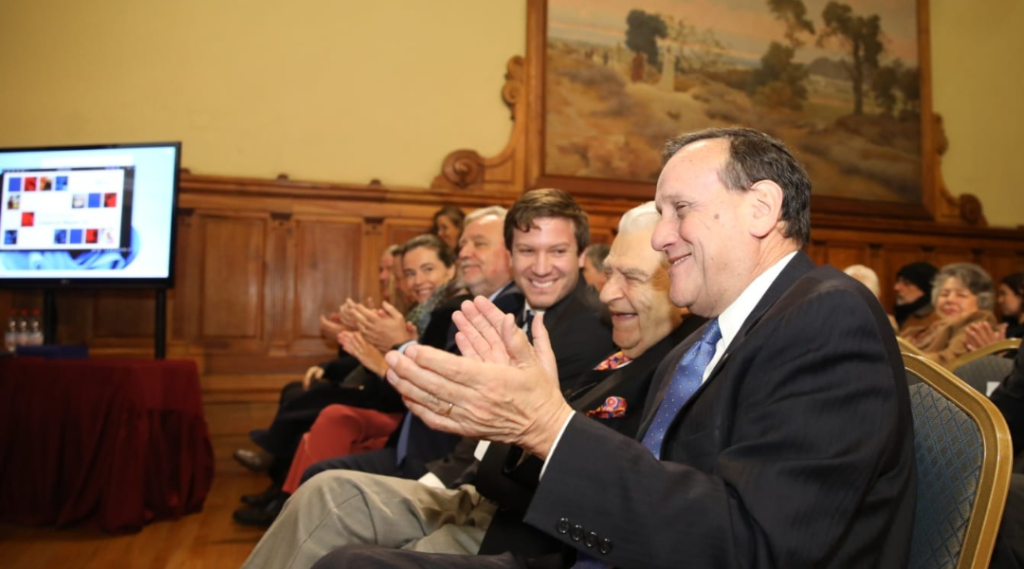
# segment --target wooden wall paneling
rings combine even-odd
[[[391,244],[385,239],[384,224],[384,218],[368,217],[363,219],[362,234],[362,246],[363,258],[360,266],[360,298],[365,302],[368,297],[373,297],[378,305],[381,299],[378,277],[380,259],[384,252]]]
[[[617,232],[619,219],[623,213],[636,206],[629,206],[620,213],[609,215],[595,214],[588,212],[591,243],[595,244],[600,243],[611,244]]]
[[[277,380],[253,383],[244,377],[271,374],[297,378],[308,366],[328,360],[334,348],[319,337],[318,316],[335,308],[345,295],[360,299],[377,293],[377,261],[387,244],[402,242],[429,229],[432,214],[443,204],[457,204],[466,211],[493,203],[509,206],[513,197],[476,191],[419,190],[205,176],[183,175],[178,224],[176,286],[169,296],[169,356],[195,358],[206,373],[222,377],[215,389],[225,401],[257,388],[262,401],[274,399]],[[998,278],[1024,265],[1024,231],[866,218],[850,219],[818,215],[807,251],[815,262],[845,266],[859,261],[879,272],[883,304],[891,309],[895,270],[911,261],[927,260],[935,264],[965,260],[978,262]],[[58,291],[59,341],[87,343],[101,355],[136,355],[151,348],[151,291],[129,299],[132,306],[125,309],[116,293],[88,291]],[[580,203],[591,216],[592,242],[611,242],[620,214],[638,203],[633,200],[583,198]],[[0,292],[0,306],[39,307],[43,301],[40,290]],[[340,267],[325,278],[328,266]]]
[[[1024,271],[1024,256],[1021,252],[1002,249],[983,251],[980,255],[979,263],[989,271],[997,286],[1001,279],[1011,274]]]
[[[393,244],[400,245],[412,238],[425,233],[429,232],[431,225],[431,220],[427,218],[426,223],[420,220],[404,219],[387,219],[384,223],[384,234],[386,238],[386,246]]]
[[[57,311],[57,342],[65,344],[92,344],[94,332],[94,305],[96,301],[96,292],[89,290],[64,290],[55,292],[55,303]]]
[[[807,254],[816,265],[824,265],[827,253],[827,242],[820,240],[813,239],[806,244],[803,250],[805,254]]]
[[[202,284],[199,302],[196,307],[200,321],[199,340],[206,350],[224,350],[246,353],[261,353],[264,345],[263,323],[265,262],[268,216],[261,216],[242,211],[235,217],[197,212],[202,230]]]
[[[13,290],[0,290],[0,314],[3,318],[5,327],[7,319],[11,316],[13,310],[16,314],[18,309],[21,308],[18,303],[17,291]]]
[[[21,310],[28,310],[30,314],[33,309],[42,309],[43,305],[43,293],[41,290],[21,289],[9,290],[9,308],[17,309],[20,313]]]
[[[975,253],[970,248],[958,245],[943,244],[937,247],[933,253],[930,260],[935,266],[941,269],[946,264],[961,262],[977,262]]]
[[[871,265],[871,253],[869,244],[865,242],[845,241],[837,241],[829,241],[825,248],[825,252],[823,264],[828,264],[833,266],[840,270],[844,270],[848,266],[856,264]]]
[[[360,281],[366,273],[367,248],[364,239],[364,223],[362,219],[349,217],[321,218],[302,218],[294,220],[295,244],[295,266],[294,301],[292,305],[292,324],[295,331],[291,345],[291,354],[330,354],[336,349],[320,337],[319,316],[336,311],[338,306],[348,298],[359,301],[364,297],[364,285]]]
[[[295,294],[295,282],[297,278],[295,249],[295,222],[291,212],[272,211],[267,229],[267,242],[264,266],[263,295],[263,325],[265,340],[269,343],[268,356],[279,356],[289,354],[292,341],[298,328],[294,325],[293,310]]]
[[[131,348],[135,351],[151,353],[153,345],[155,317],[155,292],[151,290],[137,290],[107,289],[95,293],[92,344],[98,348]]]
[[[199,336],[199,315],[197,309],[200,300],[201,272],[203,258],[201,241],[202,233],[198,228],[194,208],[180,208],[177,217],[177,227],[175,257],[175,285],[173,291],[173,302],[169,299],[167,310],[169,329],[168,333],[169,353],[188,353],[199,350],[194,344]]]

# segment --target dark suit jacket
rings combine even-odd
[[[993,403],[999,408],[1009,427],[1016,462],[1007,501],[990,565],[994,569],[1018,569],[1024,566],[1024,474],[1020,474],[1021,468],[1021,454],[1024,447],[1024,350],[1018,350],[1011,373],[1007,376],[990,396]]]
[[[807,256],[799,252],[780,274],[742,326],[706,382],[683,407],[665,438],[660,462],[638,442],[576,415],[567,425],[524,520],[566,544],[618,567],[787,568],[833,567],[895,568],[907,564],[916,493],[911,414],[904,371],[893,332],[877,300],[855,281],[831,267],[816,268]],[[656,374],[642,435],[680,358],[699,335],[695,333],[665,359]]]
[[[1015,456],[1019,455],[1024,449],[1024,350],[1018,350],[1011,372],[989,396],[992,401],[999,409],[1003,415],[1009,427]]]
[[[562,551],[562,544],[521,521],[532,497],[542,462],[534,458],[527,463],[518,464],[521,450],[507,445],[492,443],[480,465],[475,481],[476,487],[480,493],[498,504],[499,508],[488,529],[480,550],[481,555],[509,551],[519,555],[532,557]],[[620,418],[595,418],[594,420],[632,438],[639,428],[652,379],[657,366],[673,348],[707,321],[701,317],[690,316],[676,329],[626,366],[613,370],[592,370],[585,375],[585,382],[570,403],[575,410],[582,413],[598,407],[610,396],[623,397],[628,404],[626,415]]]

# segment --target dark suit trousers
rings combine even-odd
[[[507,553],[495,556],[478,556],[424,553],[393,549],[368,545],[358,545],[341,548],[330,553],[313,565],[313,569],[373,568],[378,569],[556,569],[562,569],[559,559],[551,558],[525,560]]]

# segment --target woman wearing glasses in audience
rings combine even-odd
[[[994,330],[998,324],[992,311],[995,297],[991,276],[983,269],[972,263],[954,263],[941,268],[933,282],[933,303],[940,319],[923,328],[907,330],[901,336],[923,351],[927,357],[946,367],[958,357],[968,352],[967,326],[986,324]]]

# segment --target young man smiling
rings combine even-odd
[[[513,205],[505,219],[504,238],[511,255],[513,278],[525,297],[524,307],[516,316],[518,322],[528,329],[534,313],[542,313],[552,339],[552,348],[557,355],[559,374],[564,395],[569,396],[578,386],[574,380],[591,368],[614,350],[604,309],[580,277],[584,251],[589,243],[589,220],[587,215],[567,192],[554,189],[538,189],[524,193]]]

